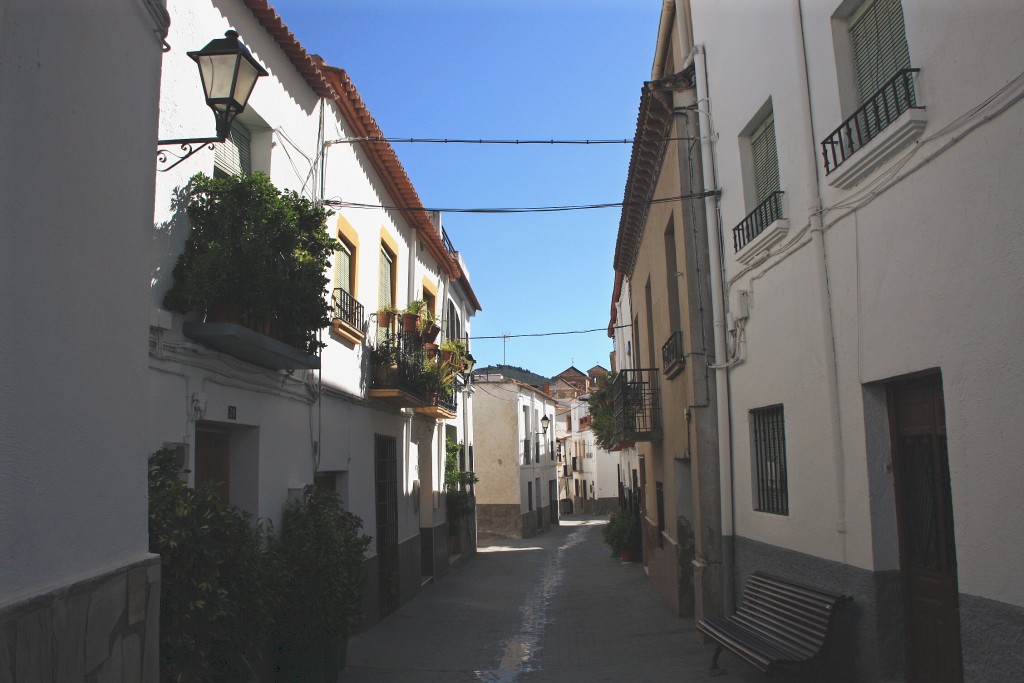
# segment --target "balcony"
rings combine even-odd
[[[386,401],[397,407],[426,407],[428,403],[425,377],[423,370],[423,353],[419,334],[405,334],[382,331],[376,346],[371,347],[371,383],[368,392],[368,396]]]
[[[757,255],[779,242],[788,233],[788,221],[784,219],[782,204],[783,191],[775,191],[770,194],[732,230],[735,254],[740,262],[747,264]]]
[[[852,188],[879,166],[923,134],[926,123],[924,107],[917,105],[913,77],[920,69],[900,69],[895,75],[820,144],[827,179],[830,185],[844,189]]]
[[[685,367],[684,340],[682,331],[676,331],[671,334],[669,338],[662,347],[663,371],[667,378],[672,378],[682,372]]]
[[[457,416],[458,405],[457,404],[457,391],[454,386],[445,391],[437,392],[428,392],[426,397],[427,403],[424,407],[415,408],[415,413],[436,419],[455,419]]]
[[[364,307],[343,288],[335,288],[332,293],[332,313],[331,332],[336,335],[355,344],[360,344],[365,337],[364,327],[365,323]]]
[[[615,436],[617,441],[653,441],[661,438],[658,374],[657,368],[621,370],[613,383],[613,407],[615,419]]]

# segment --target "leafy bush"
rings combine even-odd
[[[243,324],[258,330],[266,325],[280,340],[312,353],[324,345],[318,338],[318,331],[329,324],[330,305],[325,296],[329,258],[339,245],[325,230],[327,210],[296,193],[279,191],[261,172],[215,179],[199,173],[191,179],[176,202],[184,207],[191,225],[191,235],[174,269],[174,283],[163,302],[171,310],[186,313],[194,309],[208,311],[219,308],[236,312]]]
[[[459,464],[459,456],[463,446],[448,438],[446,442],[445,476],[444,485],[448,510],[454,516],[472,510],[473,504],[473,498],[470,487],[480,481],[472,471],[462,471]]]
[[[329,662],[335,655],[340,640],[354,631],[359,624],[366,581],[364,554],[372,539],[362,532],[362,522],[359,517],[344,510],[339,496],[332,492],[318,492],[286,504],[283,514],[281,534],[275,548],[286,576],[281,611],[277,619],[275,633],[279,657],[278,666],[279,680],[321,681],[336,680],[338,671]]]
[[[618,557],[624,549],[640,554],[642,543],[641,528],[639,514],[626,510],[617,510],[612,513],[608,522],[602,530],[604,539],[610,548],[612,557]]]
[[[175,452],[164,448],[150,458],[149,481],[150,503],[149,521],[150,551],[161,555],[160,655],[162,681],[180,683],[202,681],[246,681],[261,657],[276,606],[277,594],[275,564],[266,552],[268,531],[242,510],[222,502],[215,488],[209,484],[190,490],[181,479]]]
[[[598,386],[591,394],[589,401],[589,411],[591,418],[591,430],[594,434],[596,443],[605,450],[613,450],[617,444],[615,437],[615,420],[613,394],[613,385],[617,375],[614,371],[598,378]]]

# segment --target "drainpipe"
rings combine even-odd
[[[716,375],[716,404],[717,412],[720,472],[723,591],[723,607],[725,615],[733,614],[735,608],[734,583],[734,546],[733,459],[730,424],[728,374],[726,344],[722,255],[722,249],[718,227],[718,198],[713,195],[704,198],[707,236],[709,251],[709,267],[712,296],[714,358],[713,365]],[[698,121],[700,138],[703,181],[705,190],[718,188],[714,170],[712,137],[714,133],[711,118],[707,82],[706,57],[703,45],[695,45],[693,51],[697,92]]]
[[[801,156],[808,161],[806,191],[811,200],[809,208],[811,238],[817,257],[815,261],[815,273],[821,305],[821,332],[824,343],[825,377],[830,406],[828,432],[834,459],[834,482],[836,506],[836,531],[839,536],[839,547],[841,562],[846,563],[847,557],[846,526],[845,456],[842,436],[835,342],[832,315],[827,256],[822,218],[821,181],[817,160],[810,92],[809,70],[801,0],[794,0],[795,15],[801,38],[803,77],[800,84],[801,105],[803,118],[807,122],[808,136],[802,144],[810,144]]]
[[[657,40],[655,58],[652,68],[651,80],[656,80],[660,78],[664,75],[665,62],[668,51],[667,41],[671,28],[670,18],[674,11],[675,0],[663,0],[663,4],[659,21],[659,32]]]

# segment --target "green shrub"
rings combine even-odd
[[[203,681],[248,681],[263,653],[273,614],[277,610],[274,561],[266,556],[268,533],[263,524],[255,523],[247,513],[221,501],[215,488],[208,484],[190,490],[182,480],[174,451],[164,449],[151,456],[149,474],[150,509],[149,518],[150,551],[161,555],[160,653],[161,657],[161,681],[179,683]]]
[[[280,612],[276,621],[275,637],[278,651],[278,680],[305,681],[336,680],[338,673],[323,663],[332,658],[341,640],[357,628],[361,618],[363,596],[366,584],[365,553],[371,541],[370,537],[362,533],[362,522],[359,517],[343,509],[340,497],[332,492],[318,492],[286,504],[283,513],[281,535],[274,548],[286,577]]]
[[[264,174],[257,173],[213,179],[201,173],[194,175],[175,201],[175,208],[186,210],[192,233],[173,271],[174,283],[163,299],[167,309],[183,313],[195,310],[227,309],[238,315],[241,323],[259,331],[267,325],[274,336],[311,354],[324,346],[317,333],[329,324],[330,306],[325,295],[329,259],[339,245],[325,230],[327,210],[294,192],[279,191]]]
[[[619,557],[623,550],[629,550],[637,554],[641,553],[642,539],[639,514],[626,510],[617,510],[612,513],[608,522],[602,530],[604,539],[611,549],[611,557]]]
[[[450,515],[455,516],[471,511],[473,507],[473,497],[470,487],[480,481],[472,471],[464,471],[460,469],[459,458],[462,446],[450,438],[446,442],[446,453],[444,489],[446,493],[446,503]]]

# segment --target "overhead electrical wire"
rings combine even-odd
[[[552,139],[475,139],[461,138],[457,139],[441,138],[407,138],[376,136],[362,137],[343,138],[327,141],[326,145],[366,142],[413,143],[457,144],[535,145],[598,145],[621,144],[634,144],[634,139],[564,139],[560,140]],[[666,137],[658,140],[669,141],[696,140],[692,137]]]
[[[401,206],[381,204],[369,204],[357,202],[351,202],[338,199],[325,199],[322,204],[336,208],[377,209],[405,211],[420,211],[452,213],[500,214],[557,212],[614,208],[643,204],[659,204],[694,199],[702,199],[709,196],[716,196],[720,194],[720,189],[650,200],[646,202],[615,202],[579,205],[548,206],[530,207],[475,208],[434,208]]]
[[[469,339],[472,341],[487,339],[505,339],[529,337],[542,337],[563,335],[582,334],[597,332],[607,332],[608,326],[603,327],[579,330],[515,334],[508,334],[488,336],[476,336],[470,335]],[[616,325],[613,329],[618,329],[627,327],[631,327],[631,323],[627,324]]]

